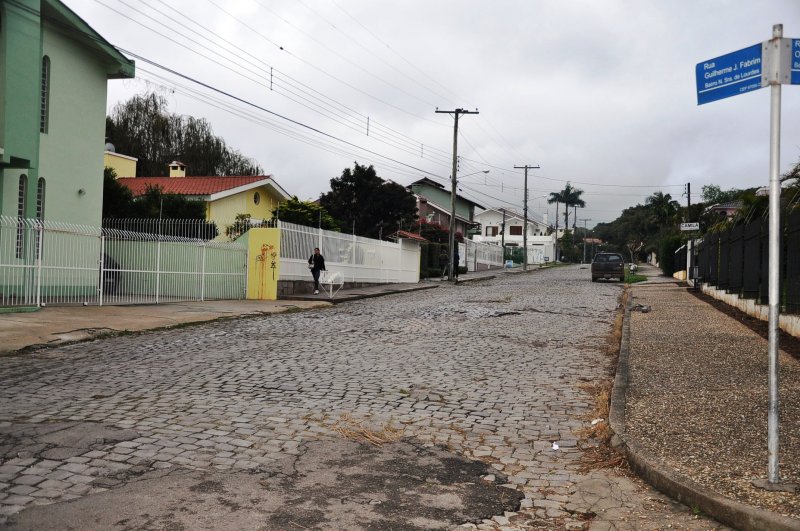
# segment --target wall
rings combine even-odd
[[[272,211],[276,209],[280,200],[271,187],[262,186],[257,188],[245,191],[210,202],[208,212],[209,219],[217,220],[230,225],[235,219],[237,214],[250,214],[252,219],[272,219]],[[260,198],[258,206],[254,201],[254,195],[258,191]]]
[[[702,284],[702,292],[714,298],[738,309],[755,318],[765,321],[769,321],[769,306],[758,304],[754,299],[742,299],[738,295],[728,293],[724,290],[720,290],[706,284]],[[779,317],[779,327],[787,333],[795,337],[800,337],[800,315],[788,314],[781,314]]]
[[[278,282],[280,275],[281,256],[280,251],[280,230],[275,228],[254,228],[247,232],[248,246],[248,261],[247,298],[261,300],[278,300]]]
[[[105,151],[104,154],[104,167],[109,167],[115,170],[117,178],[124,177],[136,177],[137,160],[136,158],[124,156],[113,152]]]
[[[328,270],[342,273],[346,282],[357,283],[415,283],[419,281],[420,251],[418,242],[404,239],[397,243],[377,240],[288,223],[280,222],[281,236],[281,280],[306,281],[311,278],[307,265],[307,261],[316,246],[320,248]]]
[[[411,187],[413,192],[424,197],[433,203],[445,209],[449,212],[451,205],[451,194],[449,190],[443,190],[427,185],[412,185]],[[469,203],[456,196],[456,215],[470,220],[471,211]]]
[[[103,179],[103,154],[105,142],[105,116],[107,77],[104,66],[82,46],[45,23],[43,34],[43,53],[51,59],[50,108],[48,133],[40,137],[39,176],[46,178],[45,218],[99,227],[101,223]],[[32,188],[35,204],[35,180]]]
[[[29,183],[34,182],[32,201],[29,193],[26,209],[29,216],[35,214],[35,184],[38,177],[40,72],[41,66],[41,41],[39,17],[11,3],[0,2],[0,16],[2,20],[0,30],[0,148],[4,149],[0,157],[0,200],[3,215],[17,216],[17,202],[18,176],[22,173],[28,175]],[[35,12],[39,11],[39,2],[35,0],[20,0],[18,3],[30,8]],[[3,164],[9,164],[18,169],[3,168]]]

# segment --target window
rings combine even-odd
[[[40,220],[44,220],[45,195],[46,183],[44,177],[40,177],[38,180],[37,189],[36,219]]]
[[[50,60],[48,56],[44,56],[42,60],[41,82],[40,101],[40,133],[48,133],[49,117],[49,100],[50,78]]]
[[[15,249],[16,247],[16,258],[20,259],[23,258],[24,244],[24,225],[25,207],[27,187],[27,176],[23,174],[19,177],[18,192],[18,214],[16,240]]]
[[[45,198],[46,183],[44,177],[39,177],[37,184],[37,192],[36,215],[36,219],[41,222],[44,218]],[[39,246],[40,242],[39,235],[36,233],[35,240],[35,257],[40,258],[40,250]]]
[[[516,225],[518,226],[510,226],[510,232],[509,234],[513,236],[521,236],[522,234],[522,226]]]
[[[488,236],[497,236],[498,232],[498,227],[496,226],[487,226],[485,229],[485,235]]]
[[[254,204],[257,205],[260,203],[260,196],[259,192],[255,192],[253,198]]]

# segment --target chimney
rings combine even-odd
[[[186,176],[186,165],[178,161],[172,161],[169,165],[169,177],[174,177],[178,178]]]

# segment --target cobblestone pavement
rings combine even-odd
[[[490,463],[527,495],[518,514],[508,513],[476,525],[483,529],[545,529],[721,529],[619,472],[602,469],[580,474],[582,443],[576,432],[588,425],[594,401],[582,385],[603,378],[608,361],[602,349],[612,329],[622,287],[617,283],[591,283],[587,269],[575,266],[525,274],[503,275],[497,279],[344,304],[329,309],[226,322],[90,342],[0,359],[0,518],[6,518],[31,505],[62,502],[113,489],[160,468],[247,472],[297,454],[311,441],[338,438],[360,423],[377,432],[396,434],[444,447],[457,454]]]

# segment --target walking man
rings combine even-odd
[[[320,253],[320,248],[314,248],[314,252],[308,260],[309,267],[314,281],[314,294],[319,294],[319,279],[321,271],[326,270],[324,258]]]

